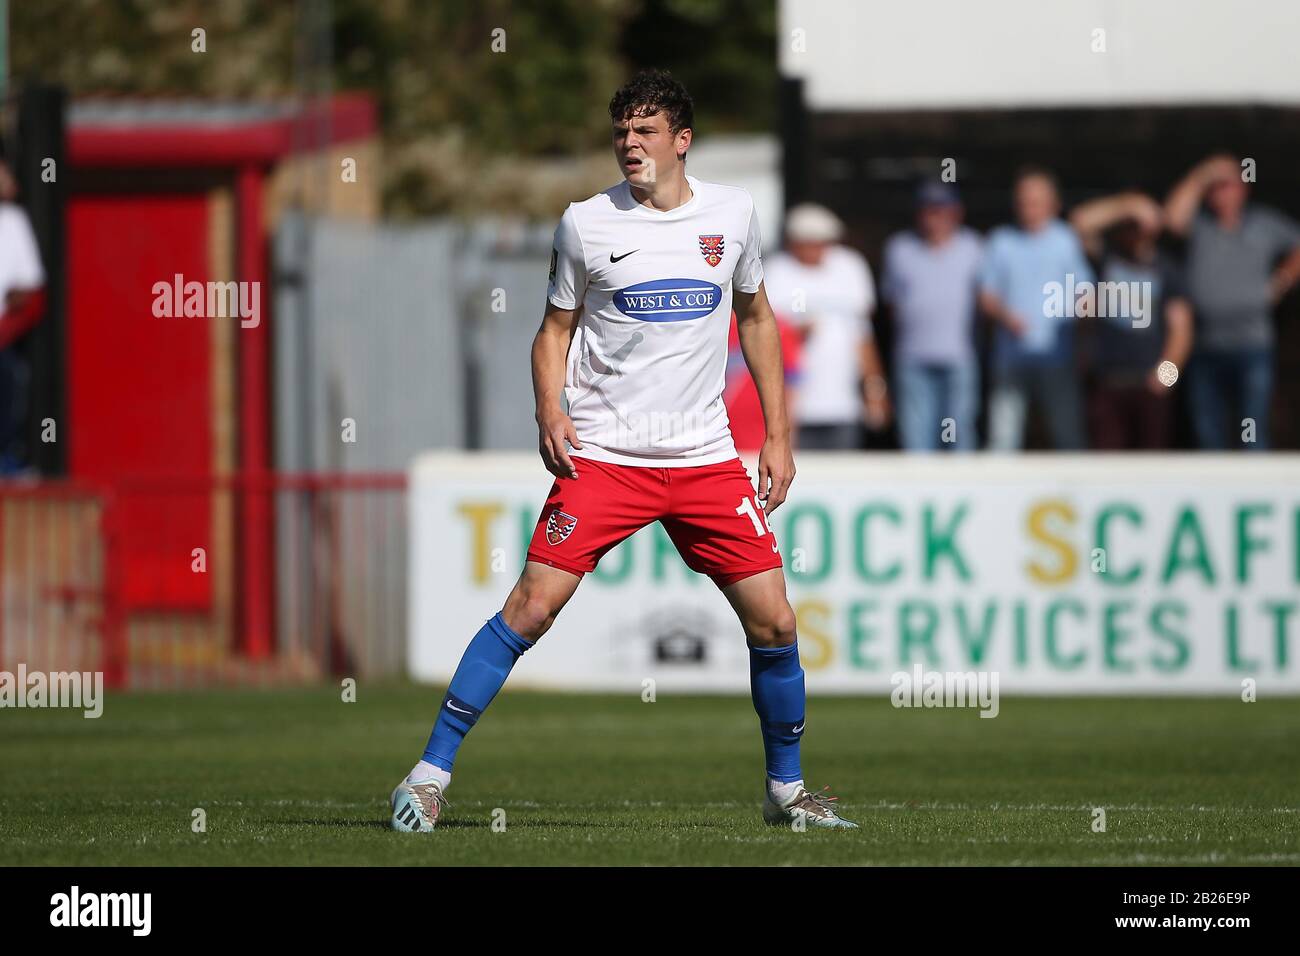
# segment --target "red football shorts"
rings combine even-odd
[[[593,570],[604,554],[643,527],[658,519],[690,569],[711,577],[720,589],[756,573],[783,566],[780,554],[744,465],[739,458],[718,464],[682,467],[654,467],[621,465],[572,456],[578,478],[556,478],[529,544],[527,559],[581,575]]]

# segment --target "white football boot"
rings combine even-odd
[[[826,795],[827,786],[816,792],[811,792],[801,785],[789,802],[779,806],[769,795],[764,797],[763,816],[766,823],[774,825],[790,825],[800,818],[807,827],[835,828],[858,828],[857,824],[839,817],[834,804],[838,797]]]
[[[393,792],[390,800],[392,811],[390,822],[392,829],[407,832],[429,832],[433,830],[442,811],[449,806],[439,782],[429,779],[415,782],[404,780]]]

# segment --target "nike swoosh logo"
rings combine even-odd
[[[468,714],[472,714],[472,710],[464,710],[455,706],[454,704],[448,701],[447,705],[449,709],[451,709],[456,712]]]
[[[796,727],[792,728],[792,733],[797,734],[801,732],[806,724],[802,723]]]
[[[611,253],[609,259],[610,263],[616,263],[640,250],[636,249],[619,256],[616,256]]]

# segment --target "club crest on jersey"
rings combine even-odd
[[[569,537],[576,525],[578,519],[574,517],[557,510],[553,510],[547,519],[546,537],[549,544],[553,546],[559,545]]]
[[[699,235],[699,241],[700,251],[706,262],[712,267],[716,267],[722,260],[725,250],[725,241],[723,235]]]

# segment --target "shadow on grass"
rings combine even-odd
[[[387,821],[376,819],[371,820],[345,819],[329,819],[318,818],[314,819],[283,820],[277,821],[272,825],[287,826],[306,826],[336,829],[385,830],[389,828]]]
[[[342,829],[376,831],[391,831],[390,823],[384,819],[323,818],[276,821],[275,825],[284,826],[302,826],[332,829]],[[490,828],[490,821],[448,819],[437,823],[437,829],[479,829]],[[512,826],[521,826],[524,824],[512,824]]]

